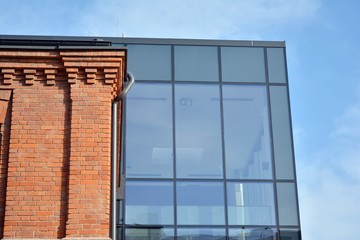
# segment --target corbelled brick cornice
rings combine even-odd
[[[71,84],[75,84],[79,81],[84,81],[88,84],[93,84],[97,81],[103,81],[104,84],[113,84],[115,89],[114,94],[117,94],[120,88],[120,80],[124,78],[124,65],[125,51],[108,49],[85,49],[47,50],[25,49],[0,49],[0,85],[11,85],[13,81],[23,81],[27,85],[31,85],[36,81],[45,81],[47,85],[54,85],[56,81],[67,81]]]

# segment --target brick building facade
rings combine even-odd
[[[120,48],[104,48],[100,47],[82,48],[17,48],[1,47],[0,52],[0,122],[1,126],[0,147],[0,238],[6,239],[27,238],[46,238],[50,239],[63,238],[69,239],[95,237],[99,239],[109,239],[111,229],[110,225],[111,205],[111,108],[114,98],[119,94],[124,80],[126,51]]]

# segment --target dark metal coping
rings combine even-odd
[[[112,42],[106,41],[102,39],[91,38],[87,39],[72,39],[66,40],[54,37],[45,37],[40,39],[29,36],[0,36],[0,49],[30,49],[34,50],[38,49],[51,50],[55,49],[62,50],[85,50],[89,49],[96,50],[123,50],[127,48],[118,46],[112,46]]]
[[[75,36],[77,37],[69,36],[35,36],[27,35],[29,36],[21,35],[0,35],[0,45],[10,45],[45,46],[84,46],[110,46],[113,44],[143,44],[166,45],[168,44],[185,45],[220,46],[232,46],[255,47],[285,47],[285,41],[262,41],[240,40],[224,40],[202,39],[182,39],[160,38],[138,38],[104,37],[87,37]],[[8,44],[10,42],[13,44]]]
[[[0,45],[0,49],[16,49],[35,50],[105,50],[109,51],[116,50],[125,50],[126,52],[127,48],[126,47],[116,46],[88,46],[84,45],[80,46],[63,46],[59,45],[55,46],[51,46],[45,45],[46,46],[40,45],[13,45],[1,45],[1,42]]]

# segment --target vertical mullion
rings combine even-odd
[[[122,154],[120,155],[122,160],[120,164],[119,163],[120,170],[119,168],[120,178],[120,185],[121,183],[121,178],[123,173],[124,175],[125,181],[123,182],[124,186],[124,197],[123,201],[120,201],[120,204],[122,204],[122,220],[123,218],[121,229],[122,229],[121,233],[122,235],[120,239],[125,239],[125,219],[126,209],[125,211],[126,205],[126,140],[125,142],[127,130],[126,129],[126,118],[127,114],[124,112],[126,112],[127,108],[126,104],[127,104],[126,98],[124,98],[122,104],[122,111],[124,114],[121,115],[122,125],[122,130],[123,132],[121,140],[121,146]],[[119,208],[115,210],[118,212]]]
[[[175,110],[175,70],[174,45],[171,45],[171,76],[172,96],[172,121],[173,129],[172,127],[173,133],[173,200],[174,210],[173,208],[174,214],[174,238],[177,239],[177,201],[176,180],[176,130],[176,125],[175,127],[176,122],[175,117],[176,117]]]
[[[220,108],[220,114],[221,134],[222,157],[223,175],[223,184],[224,192],[223,190],[224,198],[224,204],[225,224],[225,232],[226,238],[227,240],[229,235],[228,224],[228,217],[227,196],[227,186],[226,175],[225,148],[225,138],[224,133],[225,135],[224,128],[224,117],[223,98],[222,79],[222,75],[221,54],[221,48],[219,45],[217,48],[218,52],[218,56],[219,82],[220,80],[219,87],[219,91],[220,97],[219,95],[220,102],[219,100]]]

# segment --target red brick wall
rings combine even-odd
[[[0,128],[0,235],[2,238],[3,234],[4,221],[5,213],[6,193],[8,165],[9,149],[10,135],[12,104],[11,100],[11,96],[12,90],[0,90],[0,95],[6,95],[8,96],[3,96],[0,102],[0,106],[2,114],[1,113],[0,120],[1,125]]]
[[[38,80],[33,85],[25,87],[18,86],[13,92],[10,147],[8,166],[4,238],[17,237],[41,237],[64,236],[64,220],[65,214],[64,210],[67,203],[66,183],[68,178],[70,125],[70,103],[69,85],[64,81],[50,87]]]
[[[1,125],[0,194],[0,238],[84,238],[95,237],[104,239],[109,238],[110,226],[111,144],[111,103],[120,89],[124,74],[124,59],[125,55],[123,51],[73,51],[0,50],[0,92],[12,90],[12,95],[9,99]]]

